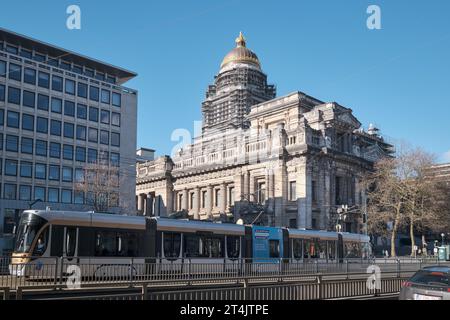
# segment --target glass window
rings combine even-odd
[[[94,77],[94,71],[91,69],[86,68],[85,71],[85,75],[89,77]]]
[[[48,111],[49,109],[49,96],[41,94],[38,94],[38,100],[37,107],[38,109]]]
[[[20,176],[23,177],[31,178],[32,176],[32,163],[28,162],[21,162],[20,165]]]
[[[90,86],[89,89],[90,93],[89,91],[90,100],[95,101],[99,101],[99,89],[98,87]]]
[[[109,132],[104,130],[101,130],[100,133],[100,143],[102,144],[109,145]]]
[[[83,73],[83,68],[80,66],[74,65],[72,69],[72,71],[78,74],[82,75]]]
[[[49,188],[48,191],[48,201],[54,203],[55,203],[59,202],[59,189],[53,188]]]
[[[59,159],[61,156],[61,145],[60,143],[52,142],[50,144],[50,150],[49,155],[50,157]]]
[[[111,165],[117,167],[119,167],[120,163],[120,154],[116,153],[111,153]]]
[[[86,149],[82,147],[76,147],[76,161],[82,162],[86,162]]]
[[[60,180],[60,167],[55,165],[49,165],[49,174],[48,178],[49,180],[58,181]]]
[[[47,141],[40,140],[36,140],[36,147],[35,154],[39,156],[42,156],[47,157]]]
[[[193,257],[216,258],[224,258],[223,238],[215,237],[204,236],[194,235],[189,234],[185,236],[185,251],[186,257]]]
[[[101,159],[99,159],[102,164],[108,165],[109,163],[109,152],[107,151],[102,151],[100,152],[100,156],[99,158]]]
[[[120,144],[120,135],[121,134],[112,132],[111,135],[111,145],[114,146],[118,146],[119,148]]]
[[[9,66],[9,79],[20,81],[22,80],[22,68],[21,66],[16,64],[10,63]]]
[[[74,203],[77,204],[84,204],[84,193],[81,191],[75,191],[74,194]]]
[[[21,142],[21,152],[25,154],[33,154],[33,147],[34,143],[32,138],[30,138],[22,137]]]
[[[269,257],[272,258],[280,258],[280,245],[279,240],[269,240]]]
[[[62,100],[57,98],[52,98],[51,103],[51,111],[57,113],[62,113]]]
[[[78,83],[78,87],[77,85],[78,90],[77,91],[78,97],[87,98],[87,84],[82,83]]]
[[[109,124],[110,122],[110,112],[105,110],[101,110],[101,115],[100,120],[101,118],[101,123],[105,124]]]
[[[20,53],[20,57],[21,56],[28,59],[32,59],[32,51],[24,49],[21,49]]]
[[[6,45],[6,51],[13,54],[18,55],[18,48],[14,46],[8,45]]]
[[[103,89],[101,91],[101,102],[106,104],[110,104],[110,91]]]
[[[20,89],[9,86],[8,89],[8,102],[13,104],[20,105],[21,99],[21,93]]]
[[[102,256],[107,257],[116,256],[117,252],[117,244],[118,242],[116,238],[116,232],[110,231],[97,231],[96,233],[95,246],[95,256]]]
[[[81,168],[76,168],[75,171],[75,176],[74,178],[75,182],[79,183],[80,182],[84,182],[84,170]]]
[[[55,120],[51,120],[50,127],[50,131],[51,135],[60,136],[61,136],[61,121]]]
[[[174,233],[164,232],[164,256],[167,258],[179,258],[180,254],[181,244],[181,234],[179,233]]]
[[[2,60],[0,60],[0,77],[5,77],[6,73],[6,62]]]
[[[63,78],[58,76],[52,75],[52,90],[62,92],[63,90]]]
[[[74,138],[74,124],[68,123],[64,123],[64,137],[69,138]]]
[[[77,125],[76,131],[77,130],[76,134],[76,138],[79,140],[80,140],[86,141],[86,128],[85,126]]]
[[[92,107],[90,107],[89,110],[89,120],[91,121],[98,122],[98,117],[99,117],[98,113],[98,108]]]
[[[47,73],[39,71],[38,76],[38,86],[41,87],[49,89],[50,75]]]
[[[239,258],[240,254],[240,237],[238,236],[227,236],[227,254],[228,258],[235,259]]]
[[[23,92],[23,96],[22,100],[23,106],[34,108],[35,108],[35,93],[24,90]]]
[[[98,130],[93,128],[89,128],[88,133],[88,138],[89,142],[93,142],[98,143]]]
[[[46,166],[47,165],[43,164],[36,163],[35,166],[35,178],[38,179],[46,179]]]
[[[75,81],[67,79],[65,81],[65,91],[66,93],[71,95],[75,95]]]
[[[65,70],[71,71],[71,63],[63,61],[61,61],[60,65],[60,69],[61,68]]]
[[[113,112],[111,116],[111,124],[114,126],[120,126],[120,115],[119,113],[115,113]]]
[[[24,71],[24,82],[29,84],[36,85],[36,70],[29,68],[25,68]]]
[[[69,160],[73,160],[73,146],[69,145],[64,145],[63,148],[63,159]]]
[[[59,67],[59,63],[58,58],[50,57],[49,57],[47,61],[47,64],[51,66],[58,67]]]
[[[116,80],[114,76],[108,76],[107,78],[107,82],[114,84],[116,83]]]
[[[0,101],[5,101],[5,92],[6,90],[5,85],[0,85]]]
[[[34,187],[34,200],[38,200],[39,199],[44,202],[46,201],[45,196],[45,187]]]
[[[77,104],[77,118],[82,119],[87,119],[87,106],[82,104]]]
[[[18,152],[18,143],[19,139],[18,136],[8,135],[6,135],[6,151],[17,152]]]
[[[72,190],[62,189],[61,194],[61,202],[64,203],[68,204],[72,203]]]
[[[97,150],[93,149],[88,149],[88,161],[89,163],[93,163],[97,162],[98,154]]]
[[[4,198],[7,200],[16,200],[16,193],[17,185],[13,184],[4,184]]]
[[[5,169],[4,171],[6,176],[17,176],[18,170],[18,161],[16,160],[5,159]]]
[[[63,175],[63,182],[72,182],[73,180],[73,169],[70,167],[63,167],[62,171]]]
[[[37,132],[44,133],[48,133],[48,120],[47,118],[37,117],[36,130]]]
[[[75,103],[70,101],[64,101],[64,115],[74,117],[75,115]]]
[[[105,77],[105,74],[103,73],[101,73],[97,71],[96,76],[95,74],[95,78],[99,80],[104,81]]]
[[[302,247],[302,240],[300,239],[293,239],[293,255],[295,259],[301,259],[303,258]]]
[[[2,109],[0,109],[0,126],[4,126],[4,110]]]
[[[34,131],[34,116],[32,115],[26,114],[22,114],[22,128],[23,130]]]
[[[3,133],[0,133],[0,150],[3,150]],[[1,170],[2,166],[1,165],[1,161],[0,164],[0,176],[1,174]]]
[[[19,117],[20,117],[19,113],[11,111],[8,111],[7,116],[7,126],[10,127],[15,128],[19,128]]]
[[[26,186],[23,185],[19,186],[19,198],[20,200],[29,201],[31,200],[31,186]]]
[[[121,107],[121,94],[113,92],[112,95],[112,103],[114,106]]]

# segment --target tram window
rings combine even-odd
[[[328,259],[335,259],[336,257],[336,241],[328,241]]]
[[[304,254],[304,258],[308,259],[312,258],[316,258],[316,249],[313,241],[309,240],[304,240],[303,244],[304,246],[304,251],[303,249]]]
[[[280,256],[280,247],[279,240],[269,240],[269,257],[272,258],[279,258]]]
[[[232,259],[239,258],[240,254],[240,237],[236,236],[227,236],[227,254],[228,258]]]
[[[166,258],[178,258],[180,254],[181,244],[181,234],[179,233],[164,233],[164,254]]]
[[[49,227],[46,227],[40,234],[38,238],[36,243],[35,248],[33,255],[38,256],[42,256],[45,252],[47,247],[48,241]]]
[[[214,258],[224,258],[223,244],[222,243],[223,239],[216,237],[211,237],[195,235],[185,235],[185,251],[186,257],[191,257]]]
[[[139,241],[138,236],[136,233],[132,232],[120,232],[118,233],[117,234],[117,254],[118,256],[129,257],[134,257],[138,256]]]
[[[302,240],[300,239],[293,239],[293,255],[295,259],[301,259],[302,257]]]
[[[73,257],[75,256],[76,244],[76,228],[67,228],[66,233],[66,256],[69,257]]]
[[[348,258],[357,258],[361,257],[361,248],[359,243],[357,242],[345,242],[344,247],[345,245],[345,257]]]
[[[322,259],[326,259],[327,245],[327,244],[325,240],[320,240],[316,242],[317,246],[317,248],[318,258]]]
[[[107,231],[99,231],[96,233],[95,250],[95,256],[115,256],[116,254],[116,234],[115,232]]]

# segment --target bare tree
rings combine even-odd
[[[422,241],[425,242],[424,231],[439,228],[443,210],[438,209],[436,205],[437,185],[433,179],[427,178],[426,172],[434,162],[434,156],[420,149],[407,149],[400,152],[396,158],[381,159],[375,166],[375,171],[367,176],[365,180],[369,198],[368,208],[369,214],[369,226],[372,232],[380,234],[390,234],[391,240],[391,255],[396,256],[395,240],[400,227],[408,226],[411,243],[411,255],[415,256],[415,235],[418,230],[422,233]],[[392,224],[391,228],[387,228],[388,224]]]
[[[115,167],[110,167],[107,165],[100,163],[89,163],[83,169],[83,177],[76,177],[75,192],[79,192],[83,193],[86,205],[91,206],[95,212],[107,212],[112,208],[119,208],[119,182],[120,184],[119,168]]]

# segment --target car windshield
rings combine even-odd
[[[17,232],[16,245],[15,252],[20,253],[26,253],[30,252],[31,247],[33,243],[33,241],[36,237],[40,229],[44,226],[45,222],[43,219],[31,216],[23,215],[18,228]]]
[[[412,277],[410,281],[414,283],[421,284],[436,286],[448,286],[449,284],[449,278],[448,273],[442,272],[443,271],[422,270],[417,273]]]

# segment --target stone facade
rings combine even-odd
[[[173,212],[186,211],[192,219],[218,219],[225,214],[230,216],[233,208],[235,222],[240,218],[241,209],[249,204],[263,204],[269,225],[317,229],[333,229],[336,209],[343,204],[364,210],[365,196],[359,185],[362,174],[372,169],[374,161],[392,152],[392,146],[385,142],[372,127],[369,133],[361,129],[361,123],[352,115],[352,110],[335,103],[326,103],[300,92],[273,99],[267,99],[273,91],[260,102],[251,106],[241,102],[246,110],[241,123],[248,124],[230,127],[218,122],[217,128],[208,120],[210,112],[222,112],[223,108],[217,104],[210,104],[207,111],[203,106],[204,122],[202,135],[171,158],[167,156],[137,165],[137,195],[138,211],[144,214],[164,216]],[[216,79],[231,71],[244,73],[248,69],[262,74],[258,65],[246,63],[238,56],[231,60],[228,54]],[[344,231],[360,231],[362,215],[357,215],[345,222]],[[223,92],[231,92],[237,84],[232,82],[230,91],[222,87]],[[242,90],[249,87],[244,76]],[[235,103],[229,95],[228,105]]]

